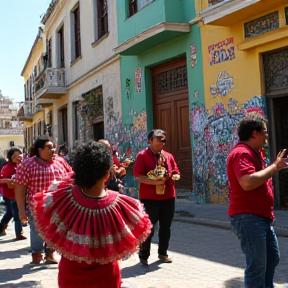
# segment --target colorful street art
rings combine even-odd
[[[190,46],[190,63],[192,68],[194,68],[196,66],[197,62],[197,51],[196,44],[195,46],[194,44]]]
[[[198,203],[228,203],[228,182],[226,170],[226,161],[228,154],[238,141],[237,130],[237,125],[246,113],[253,111],[257,111],[264,114],[264,97],[255,96],[240,107],[237,100],[230,98],[226,108],[223,103],[217,103],[209,112],[202,103],[197,102],[192,104],[190,124],[191,122],[191,130],[193,138],[193,194],[195,194]]]
[[[139,111],[139,113],[131,109],[127,116],[125,124],[123,124],[121,116],[119,112],[115,112],[114,108],[113,97],[108,97],[104,104],[105,114],[105,139],[107,139],[118,153],[120,158],[124,157],[126,152],[131,150],[133,154],[130,156],[135,158],[138,152],[147,146],[147,115],[146,110]],[[93,140],[93,133],[91,133],[91,121],[89,121],[90,110],[87,107],[87,102],[83,100],[80,100],[77,108],[80,138],[77,144]],[[133,176],[133,164],[126,169],[126,175],[123,180],[124,189],[126,194],[137,199],[138,195],[138,185]]]
[[[236,59],[235,58],[235,52],[234,41],[233,37],[231,37],[212,45],[208,46],[209,60],[209,62],[210,66],[230,60]]]
[[[212,96],[212,97],[216,97],[218,95],[227,96],[227,95],[231,90],[234,86],[234,82],[232,77],[225,71],[220,71],[216,81],[216,85],[211,85],[210,88],[210,92]]]

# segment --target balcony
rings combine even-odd
[[[21,108],[18,110],[17,117],[19,120],[20,121],[32,121],[33,117],[33,116],[35,113],[34,108],[33,101],[25,101]]]
[[[259,0],[251,0],[247,1],[239,0],[200,0],[201,2],[199,15],[190,21],[190,25],[197,21],[202,20],[206,24],[221,26],[232,26],[247,19],[255,17],[255,16],[266,12],[272,9],[276,9],[277,6],[287,3],[287,0],[275,0],[271,1]]]
[[[65,68],[59,68],[61,69],[53,68],[48,68],[42,72],[35,80],[35,95],[36,105],[48,106],[54,103],[54,99],[58,99],[66,93],[67,89],[65,85]]]
[[[118,22],[118,47],[114,48],[115,52],[122,55],[138,55],[143,52],[169,41],[175,38],[186,34],[190,32],[189,20],[195,15],[195,8],[194,1],[157,0],[152,2],[141,9],[131,16],[124,13],[119,13]],[[117,8],[121,12],[123,9],[123,2],[127,3],[130,1],[117,1]]]

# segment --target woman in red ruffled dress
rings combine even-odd
[[[35,193],[35,204],[33,208],[33,214],[38,231],[48,245],[56,250],[62,255],[59,265],[58,283],[60,288],[91,288],[120,288],[121,276],[118,261],[127,255],[135,252],[137,247],[150,235],[152,224],[139,201],[113,191],[104,189],[104,183],[108,180],[112,163],[112,158],[109,150],[105,145],[95,142],[91,142],[78,148],[73,163],[73,167],[75,174],[74,185],[70,184],[72,180],[53,184],[48,193]]]

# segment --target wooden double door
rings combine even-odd
[[[180,58],[160,66],[155,67],[152,71],[153,95],[153,100],[154,128],[163,129],[167,134],[167,141],[165,150],[169,152],[174,156],[181,173],[181,180],[176,183],[176,188],[181,189],[186,189],[192,191],[192,158],[190,133],[189,124],[189,101],[187,77],[186,58]]]

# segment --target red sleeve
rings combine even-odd
[[[232,163],[232,167],[236,176],[237,180],[239,181],[242,176],[252,174],[255,172],[256,172],[255,167],[255,166],[253,163],[253,161],[249,153],[239,153],[235,155],[235,156]]]
[[[1,178],[11,178],[12,175],[16,173],[15,169],[8,164],[7,164],[2,168],[1,173]]]
[[[135,178],[141,176],[148,176],[145,174],[147,174],[146,172],[144,160],[144,155],[139,153],[136,158],[135,165],[134,163],[133,173]]]
[[[171,170],[171,175],[176,174],[180,174],[180,172],[176,162],[173,155],[171,153],[171,161],[170,159],[171,163],[172,171]]]
[[[123,166],[115,155],[113,155],[113,164],[115,164],[119,169],[119,167],[123,167]]]

